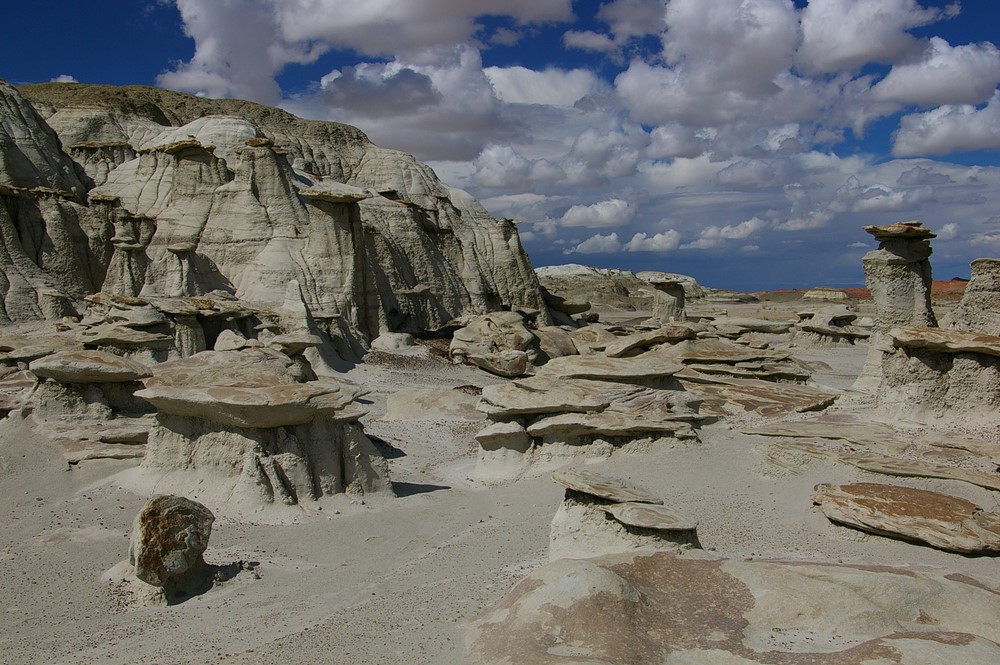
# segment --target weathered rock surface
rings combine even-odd
[[[897,327],[936,326],[937,322],[931,304],[932,273],[929,258],[932,252],[929,240],[937,236],[918,222],[905,222],[884,226],[871,226],[863,228],[880,242],[878,249],[867,253],[862,259],[867,287],[875,303],[876,310],[870,349],[866,363],[854,387],[864,392],[875,393],[881,380],[883,348],[889,344],[888,335],[890,330]]]
[[[629,663],[635,665],[687,664],[704,665],[895,663],[906,665],[952,662],[986,665],[1000,657],[1000,619],[996,591],[989,585],[963,575],[898,568],[781,561],[736,561],[691,549],[680,556],[669,552],[630,552],[580,560],[560,559],[532,572],[471,628],[469,662],[488,664],[513,663]]]
[[[165,495],[151,498],[135,518],[130,536],[129,561],[134,567],[135,577],[144,582],[174,592],[202,583],[201,574],[205,564],[203,555],[208,546],[215,515],[202,504],[180,496]]]
[[[1000,336],[1000,258],[980,258],[971,262],[971,276],[959,305],[945,316],[940,323],[942,327],[976,331],[987,335]]]
[[[699,547],[696,531],[697,523],[675,513],[663,505],[663,501],[640,488],[621,480],[586,471],[573,470],[554,473],[551,479],[566,488],[564,500],[553,518],[550,529],[550,559],[583,558],[643,548],[671,549]]]
[[[296,516],[280,506],[294,506],[299,510],[317,507],[317,502],[344,492],[356,494],[391,493],[387,463],[356,422],[366,411],[354,400],[364,392],[357,384],[327,378],[311,381],[311,369],[297,356],[292,358],[271,349],[251,348],[237,351],[203,352],[190,357],[157,365],[139,396],[155,404],[158,410],[142,465],[143,476],[171,491],[196,494],[216,511],[248,521],[283,521]]]
[[[4,137],[0,171],[6,205],[0,207],[1,267],[9,284],[0,318],[19,320],[62,316],[74,297],[98,291],[129,296],[197,296],[221,289],[254,306],[280,308],[288,282],[299,282],[306,308],[324,337],[355,352],[382,331],[436,329],[458,314],[496,310],[503,304],[537,310],[541,325],[550,321],[537,281],[511,222],[491,217],[470,195],[443,185],[429,168],[405,154],[373,146],[359,129],[333,123],[302,120],[279,110],[236,100],[208,100],[154,88],[42,84],[15,90],[4,84],[0,91],[0,122]],[[43,237],[54,247],[39,252]]]
[[[455,331],[450,346],[451,357],[455,363],[470,362],[489,372],[506,377],[524,376],[532,371],[532,363],[539,357],[538,338],[527,328],[523,317],[515,312],[494,312],[473,318],[466,326]]]
[[[836,522],[874,533],[925,543],[940,549],[968,554],[1000,553],[1000,513],[989,512],[964,499],[931,491],[873,483],[857,483],[848,485],[818,485],[812,498],[828,518]]]
[[[148,367],[140,363],[105,352],[92,350],[62,351],[32,361],[29,368],[37,376],[54,380],[63,383],[99,383],[133,381],[149,377],[153,375]]]

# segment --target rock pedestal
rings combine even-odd
[[[685,302],[685,291],[683,283],[677,280],[659,279],[650,281],[650,284],[654,287],[653,308],[652,317],[658,320],[663,324],[674,321],[686,321]]]
[[[868,226],[863,229],[879,241],[879,247],[863,256],[866,285],[870,291],[876,307],[875,323],[872,331],[871,346],[866,364],[854,387],[858,390],[873,393],[880,383],[882,354],[890,345],[888,334],[892,328],[902,326],[936,326],[937,322],[931,306],[932,273],[929,258],[932,252],[929,240],[937,236],[919,222],[902,222],[884,226]]]
[[[1000,258],[980,258],[971,262],[971,278],[967,286],[960,304],[941,321],[942,327],[972,330],[994,336],[1000,336]]]

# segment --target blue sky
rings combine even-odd
[[[92,83],[155,85],[210,96],[234,96],[281,106],[301,116],[342,121],[362,127],[376,143],[411,153],[431,164],[446,183],[471,191],[493,214],[515,218],[535,266],[567,263],[688,273],[709,285],[743,289],[861,284],[860,257],[874,245],[861,226],[917,219],[939,232],[932,259],[936,277],[966,276],[972,258],[1000,255],[1000,8],[995,0],[603,0],[175,0],[109,0],[85,2],[38,0],[5,6],[6,35],[0,44],[0,76],[16,84],[60,79]]]

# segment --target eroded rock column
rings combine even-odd
[[[929,240],[937,236],[919,222],[901,222],[885,226],[868,226],[863,229],[874,236],[881,244],[862,258],[867,286],[875,303],[876,313],[871,340],[871,345],[865,366],[853,388],[873,394],[881,381],[882,352],[893,349],[889,333],[894,327],[938,326],[931,305],[932,272],[929,258],[932,252]]]
[[[686,321],[685,300],[685,291],[682,282],[675,280],[657,280],[649,282],[654,288],[653,309],[652,316],[663,324],[675,321]]]
[[[1000,336],[1000,258],[980,258],[971,262],[971,278],[966,288],[961,302],[942,322],[942,327],[974,331],[993,336]]]

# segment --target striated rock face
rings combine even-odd
[[[932,252],[929,240],[937,236],[919,222],[903,222],[885,226],[870,226],[863,229],[880,242],[879,247],[863,256],[866,285],[870,291],[876,307],[875,323],[872,331],[871,346],[866,364],[854,388],[867,392],[874,392],[881,378],[882,353],[887,343],[889,330],[899,326],[936,326],[937,322],[931,306],[932,273],[929,258]]]
[[[916,665],[926,663],[993,664],[1000,658],[1000,611],[993,588],[964,575],[881,566],[856,566],[804,561],[736,561],[691,549],[681,557],[669,552],[630,552],[580,560],[562,559],[535,570],[471,628],[469,662],[485,664],[516,663],[602,663],[713,665],[734,664],[838,665],[864,663]]]
[[[205,351],[181,360],[160,363],[137,396],[150,401],[158,410],[149,438],[141,472],[159,487],[182,493],[196,493],[208,504],[230,516],[253,521],[283,521],[296,518],[303,509],[323,509],[320,503],[337,494],[391,493],[387,464],[356,421],[367,412],[354,400],[364,392],[357,384],[325,378],[318,381],[300,355],[289,357],[273,349],[247,348],[233,351]]]
[[[335,123],[302,120],[279,110],[236,100],[207,100],[153,88],[42,84],[18,90],[0,86],[0,136],[29,138],[2,140],[0,234],[10,256],[0,256],[0,268],[7,277],[7,319],[28,319],[55,315],[58,303],[41,304],[41,288],[77,296],[98,291],[127,296],[199,296],[219,289],[258,307],[282,308],[288,283],[296,281],[313,330],[336,340],[340,349],[364,346],[381,332],[438,328],[458,314],[491,311],[503,305],[539,310],[539,324],[551,323],[537,280],[511,221],[493,218],[473,197],[442,184],[430,168],[405,154],[372,145],[359,129]],[[39,186],[59,191],[44,196],[24,189]]]
[[[924,543],[940,549],[967,554],[995,553],[1000,551],[1000,513],[990,512],[961,498],[930,491],[884,484],[865,483],[838,486],[825,484],[817,486],[813,500],[830,520],[866,531]]]

